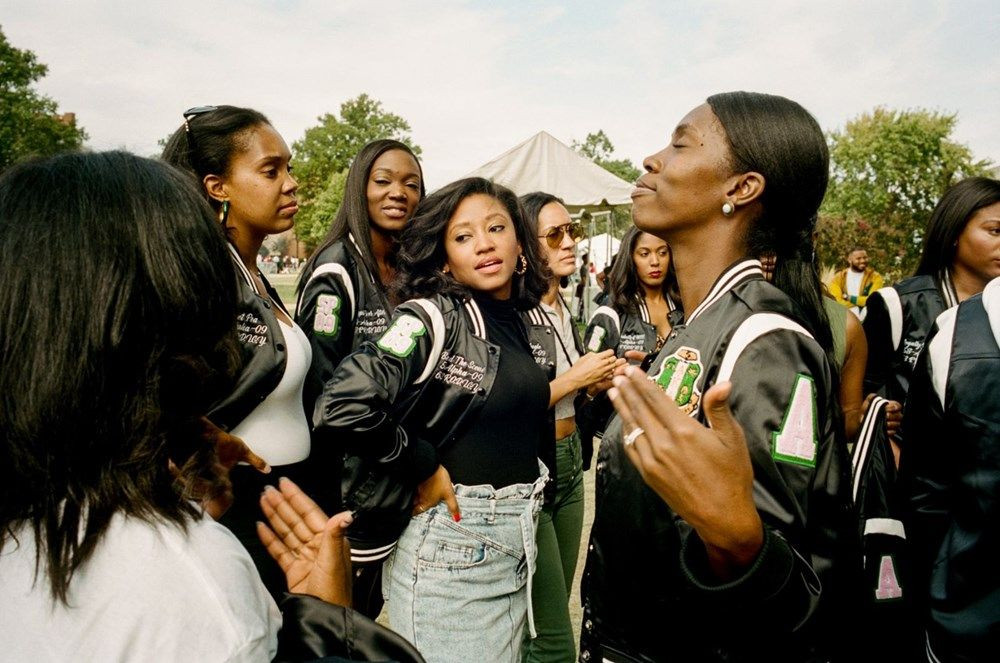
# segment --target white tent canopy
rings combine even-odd
[[[616,254],[620,247],[620,241],[607,233],[603,233],[581,241],[577,246],[577,255],[581,256],[585,253],[589,253],[589,259],[595,266],[598,272],[602,271],[607,265],[610,258]]]
[[[630,205],[633,184],[624,181],[575,151],[546,132],[542,131],[473,171],[468,176],[477,176],[486,178],[509,187],[519,196],[535,191],[543,191],[561,198],[572,213],[586,209],[593,211],[619,205]]]

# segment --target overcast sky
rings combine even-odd
[[[592,2],[351,2],[332,0],[68,1],[0,0],[0,26],[14,46],[33,50],[50,71],[39,87],[66,111],[74,111],[95,149],[123,147],[147,156],[157,152],[157,141],[179,126],[182,110],[195,105],[229,103],[263,110],[290,144],[324,112],[336,112],[342,102],[365,91],[410,122],[414,139],[423,149],[424,170],[431,189],[457,178],[543,129],[567,143],[602,128],[613,140],[617,156],[637,162],[664,145],[676,121],[711,93],[741,89],[779,93],[801,102],[829,130],[880,104],[901,109],[919,107],[959,114],[956,136],[978,157],[1000,162],[1000,2],[993,0],[962,2],[751,2],[747,0]]]

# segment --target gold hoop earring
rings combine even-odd
[[[230,204],[228,200],[224,200],[221,205],[218,217],[220,224],[225,224],[228,217],[229,210]]]
[[[526,273],[528,267],[528,263],[523,253],[519,255],[518,265],[515,269],[515,274],[522,275]]]

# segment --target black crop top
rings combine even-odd
[[[500,347],[498,371],[490,393],[477,417],[470,422],[462,435],[446,448],[439,451],[439,461],[449,472],[452,482],[467,485],[489,484],[497,488],[513,484],[534,482],[539,476],[538,456],[541,431],[545,421],[550,392],[544,373],[539,370],[532,356],[525,328],[511,301],[483,297],[476,297],[486,325],[488,340]]]

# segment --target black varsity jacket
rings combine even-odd
[[[907,442],[902,451],[900,477],[907,490],[909,511],[905,527],[914,557],[914,578],[910,595],[919,599],[917,615],[926,632],[922,645],[929,661],[994,661],[1000,648],[1000,583],[995,569],[1000,555],[1000,319],[1000,280],[993,279],[981,293],[940,315],[915,370],[903,422]]]
[[[888,399],[904,403],[909,389],[909,379],[928,334],[938,314],[957,304],[958,299],[947,271],[937,278],[927,275],[919,275],[904,280],[891,287],[882,288],[871,295],[867,302],[865,319],[863,324],[868,346],[868,358],[865,377],[865,393],[876,393]]]
[[[325,383],[330,379],[343,358],[358,348],[364,341],[376,340],[386,331],[391,313],[391,307],[383,289],[366,267],[352,235],[344,239],[338,240],[322,251],[310,268],[301,275],[302,286],[296,305],[296,321],[309,339],[312,347],[313,359],[303,392],[306,411],[311,413]]]
[[[535,361],[545,373],[548,383],[556,378],[557,354],[564,351],[548,314],[540,304],[520,314],[525,325]],[[555,429],[554,408],[548,408],[547,417],[549,429],[546,436],[541,441],[539,457],[549,470],[550,481],[546,484],[545,493],[546,501],[553,498],[558,485],[558,479],[555,458]],[[581,356],[584,352],[577,328],[574,323],[573,328],[573,345]],[[579,414],[586,397],[586,391],[582,389],[573,402]],[[592,455],[592,441],[583,440],[584,458],[590,458],[586,451],[588,443]],[[572,317],[570,310],[560,295],[560,306],[565,307],[565,314]]]
[[[580,661],[792,661],[825,660],[831,639],[845,637],[833,624],[841,573],[839,561],[851,554],[857,563],[857,547],[844,549],[852,539],[845,443],[836,416],[836,395],[826,354],[801,323],[795,306],[785,294],[765,281],[758,260],[743,260],[726,269],[701,303],[673,331],[648,372],[684,412],[704,423],[700,398],[716,381],[732,381],[731,409],[744,430],[754,470],[754,497],[765,528],[765,541],[756,561],[741,578],[722,585],[708,572],[704,548],[693,529],[676,515],[645,483],[622,449],[622,421],[615,416],[603,437],[597,461],[596,508],[582,588],[584,610]]]
[[[219,428],[228,431],[235,427],[271,393],[283,376],[287,358],[285,341],[271,303],[282,307],[280,298],[262,275],[261,279],[271,300],[270,302],[258,288],[235,248],[229,244],[237,280],[239,297],[237,320],[237,328],[242,366],[232,391],[220,401],[212,406],[207,416]]]
[[[436,450],[456,440],[485,403],[496,377],[501,349],[487,340],[485,323],[476,301],[438,295],[404,302],[394,312],[387,330],[377,341],[368,341],[341,362],[318,399],[314,414],[314,445],[336,445],[346,452],[342,491],[345,507],[357,511],[349,533],[353,549],[366,551],[373,560],[388,553],[409,520],[415,486],[433,473],[438,465]],[[539,434],[552,437],[548,426]]]

